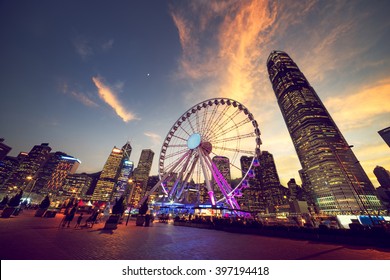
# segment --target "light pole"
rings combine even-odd
[[[128,199],[128,206],[129,206],[127,219],[126,222],[126,226],[127,226],[129,219],[131,210],[131,206],[130,203],[131,197],[133,193],[133,187],[132,182],[133,184],[133,180],[131,177],[129,180],[128,178],[128,183],[131,189],[130,192]]]
[[[36,182],[36,179],[33,178],[33,176],[27,176],[26,178],[29,182],[26,187],[25,189],[28,191],[28,197],[27,195],[26,200],[30,198],[31,194]]]

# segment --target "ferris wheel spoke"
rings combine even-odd
[[[191,151],[188,148],[178,151],[172,153],[167,155],[163,156],[165,160],[171,158],[185,153],[189,151]]]
[[[217,129],[214,130],[209,132],[209,134],[213,134],[209,136],[209,140],[215,138],[215,135],[221,132],[222,130],[223,132],[225,127],[228,123],[233,122],[234,122],[234,118],[240,113],[240,110],[237,109],[237,110],[232,113],[232,114],[225,117],[225,119],[222,124],[218,126]]]
[[[191,156],[193,152],[193,150],[190,150],[190,153],[188,153],[187,158],[184,160],[183,158],[182,162],[185,163],[181,165],[179,169],[178,175],[175,181],[174,185],[169,193],[170,198],[171,197],[174,196],[176,191],[178,188],[180,181],[182,181],[183,174],[187,168],[188,164],[191,159]],[[181,187],[180,185],[179,189]]]
[[[181,137],[176,135],[172,135],[172,137],[182,140],[186,142],[187,142],[187,139],[185,139]]]
[[[196,133],[196,132],[193,125],[190,117],[188,117],[187,120],[192,131],[192,134]]]
[[[240,127],[251,121],[249,119],[245,119],[241,121],[240,122],[229,127],[224,130],[221,130],[219,133],[215,134],[213,138],[211,138],[211,140],[217,138],[222,135],[226,134],[234,130],[236,130]]]
[[[181,178],[183,178],[181,183],[180,187],[176,193],[176,198],[179,199],[182,195],[184,191],[188,186],[189,180],[191,177],[197,163],[197,161],[199,157],[198,156],[194,156],[192,157],[192,161],[189,165],[191,166],[190,169],[187,168],[183,169],[183,172]],[[190,159],[189,161],[188,163],[190,162]],[[188,164],[187,165],[188,168]]]
[[[184,130],[184,134],[185,132],[189,137],[191,134],[189,132],[184,129],[182,125],[179,125],[178,129],[179,127],[183,132]]]
[[[196,122],[197,132],[200,132],[201,131],[200,126],[199,114],[197,110],[195,109],[194,108],[195,112],[194,115],[195,113]]]
[[[181,165],[183,160],[187,156],[190,151],[189,151],[183,155],[179,158],[174,161],[173,161],[165,167],[165,171],[171,173],[177,168],[177,166]]]
[[[239,153],[247,154],[252,156],[254,155],[254,151],[244,150],[236,148],[232,148],[216,146],[213,146],[213,150],[217,150],[228,151],[232,152]]]
[[[216,120],[210,128],[208,133],[206,134],[206,138],[209,137],[210,134],[212,134],[216,127],[217,128],[219,126],[220,122],[224,119],[223,117],[230,108],[229,106],[225,106],[220,112]]]
[[[210,130],[210,127],[213,125],[215,116],[218,109],[219,105],[214,105],[213,109],[206,125],[205,130],[204,136],[205,138],[207,134]]]
[[[182,148],[187,147],[187,144],[176,144],[172,145],[169,145],[170,148]]]
[[[236,136],[234,136],[225,138],[221,138],[212,142],[213,144],[222,143],[220,142],[225,142],[238,141],[246,138],[250,138],[255,136],[255,133],[253,132],[245,134]]]
[[[205,111],[202,117],[201,126],[201,131],[200,129],[201,135],[205,135],[206,129],[205,131],[206,127],[208,114],[209,107],[207,105],[205,108]]]
[[[186,182],[190,181],[189,180],[193,175],[195,169],[198,163],[199,157],[200,156],[196,155],[194,157],[193,155],[193,160],[191,164],[191,166],[189,170],[186,175],[186,176],[184,180]]]

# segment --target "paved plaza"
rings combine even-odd
[[[122,224],[114,231],[103,230],[104,223],[96,224],[91,228],[74,229],[77,217],[73,220],[70,228],[63,228],[59,226],[64,215],[59,214],[54,218],[40,218],[34,217],[34,210],[25,210],[21,215],[7,219],[0,219],[0,259],[5,260],[164,260],[250,260],[303,260],[318,259],[333,260],[337,259],[356,260],[390,260],[390,249],[368,248],[297,240],[231,233],[221,231],[175,226],[171,224],[155,223],[150,227],[136,227],[134,221],[130,220],[128,225]]]

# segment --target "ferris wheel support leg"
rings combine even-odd
[[[206,187],[208,191],[209,195],[212,194],[210,197],[211,202],[213,206],[215,205],[215,201],[212,188],[211,187],[210,179],[209,178],[209,174],[207,171],[207,170],[204,157],[202,150],[198,148],[200,161],[202,169],[206,184]]]
[[[144,197],[143,197],[139,203],[141,206],[143,203],[147,198],[147,197],[155,191],[156,191],[159,186],[163,183],[170,174],[171,171],[175,169],[180,163],[188,154],[191,151],[187,152],[186,152],[182,157],[169,171],[169,172],[166,172],[162,177],[149,192],[148,191]],[[163,187],[164,193],[168,194],[165,189]]]
[[[210,198],[210,200],[212,204],[212,205],[216,205],[215,204],[214,192],[213,191],[209,191],[208,194]]]

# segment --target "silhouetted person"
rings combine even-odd
[[[63,221],[62,227],[65,227],[66,223],[68,228],[69,226],[70,228],[70,223],[73,219],[77,209],[76,207],[77,206],[73,207],[69,213],[65,216],[64,223]]]
[[[83,218],[83,213],[82,213],[78,216],[77,221],[75,227],[76,228],[80,227],[81,222]]]
[[[150,214],[146,214],[145,217],[145,227],[149,227],[150,223]]]

